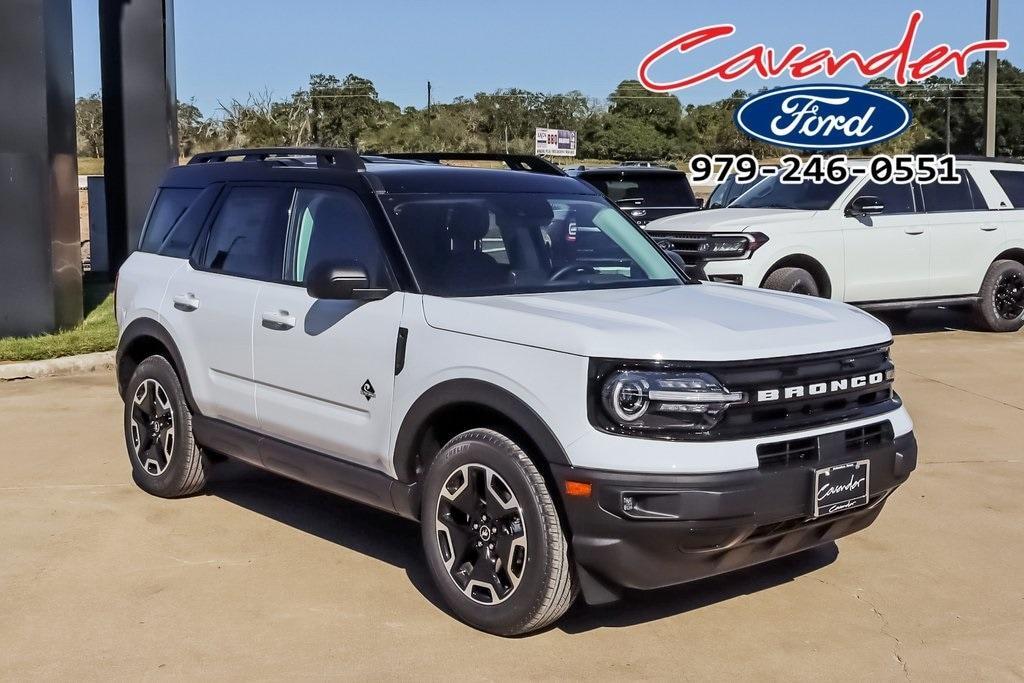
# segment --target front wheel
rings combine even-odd
[[[974,308],[973,315],[974,322],[983,329],[994,332],[1011,332],[1019,330],[1024,324],[1024,265],[1013,260],[998,260],[991,265],[985,276],[979,293],[980,297]]]
[[[762,287],[769,290],[791,292],[816,297],[820,296],[820,290],[813,276],[805,269],[793,267],[782,267],[771,272],[766,278]]]
[[[192,432],[192,416],[175,370],[166,359],[160,356],[151,356],[140,363],[129,381],[125,395],[124,429],[127,448],[135,482],[144,490],[154,495],[169,498],[191,495],[202,489],[206,482],[207,465],[206,458],[196,444]]]
[[[481,630],[504,636],[517,635],[544,628],[566,613],[577,592],[568,553],[568,542],[544,478],[523,450],[508,437],[488,429],[475,429],[461,433],[446,444],[433,461],[425,477],[421,511],[422,539],[430,573],[446,604],[463,621]]]

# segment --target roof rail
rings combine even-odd
[[[953,156],[958,160],[965,161],[986,161],[1004,163],[1024,164],[1024,160],[1012,157],[1000,156],[970,155],[972,154],[957,154]]]
[[[241,157],[241,161],[265,161],[276,157],[281,158],[310,156],[316,158],[318,167],[333,167],[345,170],[359,171],[366,170],[362,159],[353,149],[336,148],[272,147],[268,148],[236,149],[207,152],[194,155],[189,161],[188,165],[217,162],[224,162],[233,157]]]
[[[415,160],[439,163],[444,160],[457,161],[477,160],[482,161],[501,161],[513,170],[553,175],[566,176],[565,172],[559,167],[535,155],[470,152],[409,152],[405,153],[380,154],[376,155],[392,159]]]

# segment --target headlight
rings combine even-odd
[[[690,432],[706,431],[718,424],[730,404],[745,401],[745,395],[740,392],[728,392],[714,376],[701,372],[688,372],[617,370],[604,379],[600,392],[604,426],[612,431],[643,432],[663,432],[675,430]]]
[[[711,234],[696,246],[697,257],[708,260],[737,259],[749,258],[757,249],[768,241],[768,237],[761,233],[740,233],[738,234]]]

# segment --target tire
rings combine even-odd
[[[441,449],[424,477],[421,513],[422,539],[430,575],[448,607],[464,622],[483,631],[502,636],[514,636],[545,628],[563,615],[576,597],[576,582],[568,553],[568,540],[543,477],[524,451],[508,437],[488,429],[473,429],[456,436]]]
[[[793,267],[782,267],[771,272],[765,280],[762,287],[771,290],[798,293],[816,297],[820,296],[820,291],[817,283],[811,274],[804,269]]]
[[[136,484],[150,494],[166,498],[173,498],[191,495],[201,490],[206,484],[208,464],[204,455],[195,443],[192,431],[192,416],[175,370],[166,359],[160,356],[150,356],[140,363],[129,381],[125,395],[124,423],[126,446]]]
[[[997,260],[990,266],[983,280],[979,293],[980,299],[974,306],[972,316],[974,323],[984,330],[995,332],[1012,332],[1020,330],[1024,322],[1024,265],[1016,261],[1008,260]]]

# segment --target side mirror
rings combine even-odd
[[[391,292],[385,288],[371,288],[367,271],[363,265],[355,261],[338,263],[325,262],[317,265],[306,274],[305,283],[307,292],[312,298],[334,300],[357,300],[368,301],[382,299]]]
[[[857,217],[858,216],[865,216],[881,214],[885,209],[885,203],[876,196],[859,196],[852,201],[848,206],[845,212],[847,216]]]

